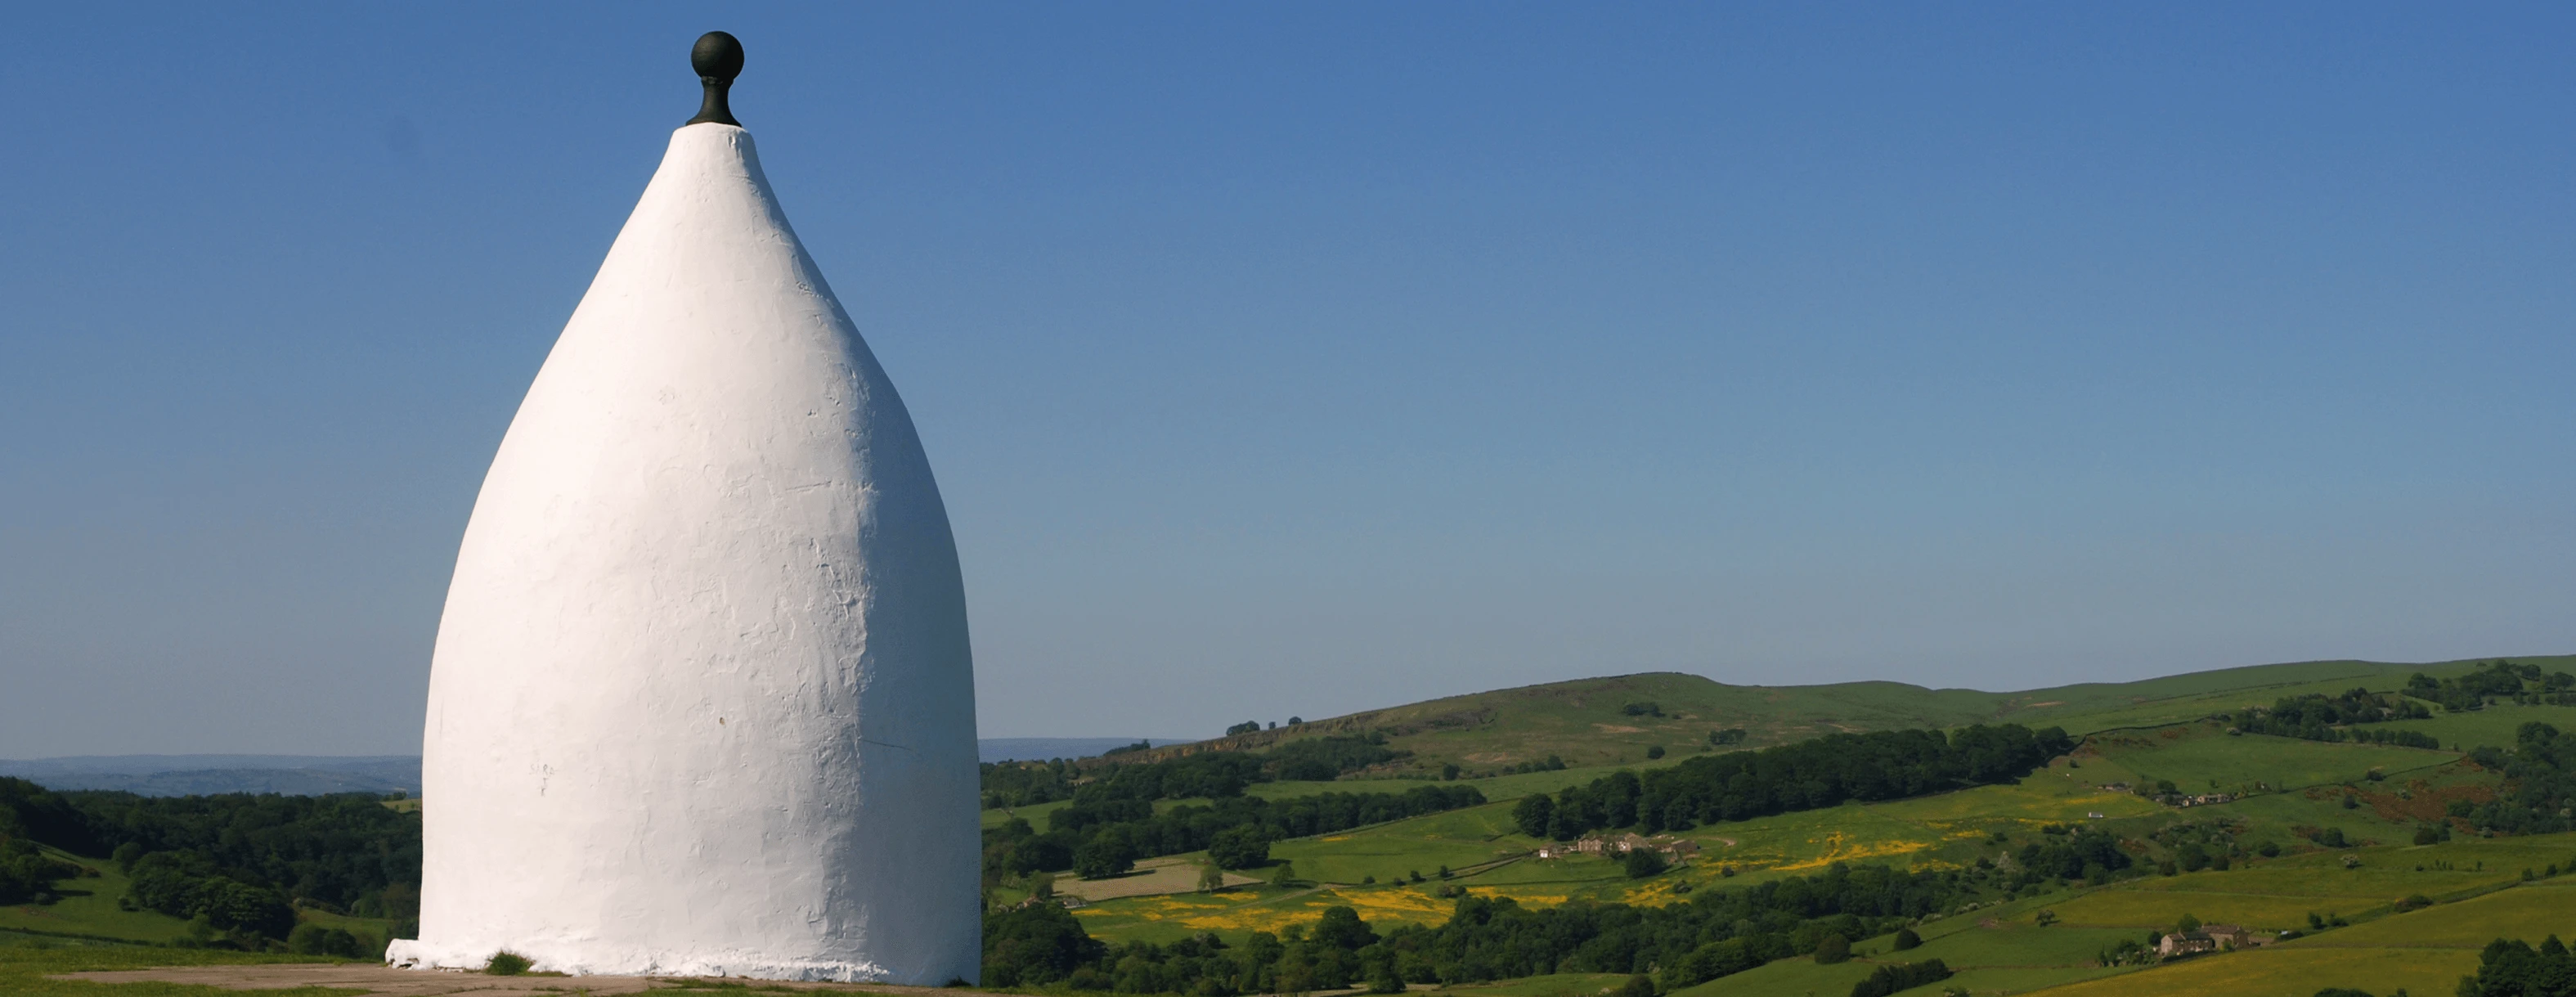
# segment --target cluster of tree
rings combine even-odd
[[[1290,742],[1264,753],[1265,769],[1273,778],[1283,780],[1322,781],[1335,779],[1343,774],[1397,759],[1410,754],[1387,747],[1385,736],[1374,732],[1367,735],[1334,736]]]
[[[1744,727],[1711,730],[1708,737],[1709,745],[1717,747],[1721,747],[1744,743],[1749,738],[1749,733]]]
[[[1568,767],[1559,755],[1551,754],[1543,760],[1527,761],[1504,767],[1503,772],[1507,774],[1524,774],[1534,772],[1563,770]]]
[[[66,799],[28,780],[0,777],[0,905],[50,901],[54,882],[81,874],[81,868],[44,855],[39,842],[65,847],[64,843],[84,840],[81,817]]]
[[[2576,956],[2553,934],[2536,948],[2523,940],[2496,939],[2483,949],[2477,974],[2462,977],[2456,992],[2463,997],[2576,997]]]
[[[42,856],[38,843],[78,855],[110,855],[132,878],[121,905],[198,921],[224,943],[252,949],[286,939],[295,926],[295,904],[397,920],[415,916],[421,860],[419,815],[390,810],[373,794],[298,796],[236,794],[158,798],[109,791],[51,792],[24,780],[0,778],[0,903],[38,899],[54,881],[83,870]]]
[[[2576,829],[2567,814],[2576,804],[2576,735],[2563,734],[2554,725],[2528,721],[2517,728],[2515,745],[2510,751],[2490,746],[2477,747],[2468,757],[2482,767],[2504,773],[2506,791],[2485,804],[2452,803],[2451,815],[2466,818],[2474,827],[2506,833],[2535,834]]]
[[[2441,746],[2438,739],[2421,731],[2380,729],[2363,731],[2344,731],[2341,739],[2353,742],[2439,750]]]
[[[1850,997],[1884,997],[1912,988],[1948,979],[1953,973],[1939,958],[1913,963],[1882,964],[1867,978],[1854,986]]]
[[[213,929],[224,932],[240,947],[257,948],[261,939],[286,939],[296,925],[296,912],[288,897],[276,889],[231,878],[205,853],[186,849],[148,853],[126,864],[131,883],[124,906],[158,912],[186,920],[204,919]]]
[[[1157,814],[1151,798],[1115,795],[1114,783],[1082,786],[1073,803],[1048,815],[1049,828],[1041,834],[1024,819],[1015,818],[984,832],[985,873],[989,882],[1033,872],[1071,870],[1091,878],[1125,872],[1137,859],[1211,849],[1226,832],[1238,832],[1223,849],[1237,868],[1266,863],[1268,842],[1325,833],[1482,804],[1485,797],[1470,785],[1426,785],[1400,793],[1323,793],[1276,801],[1239,795],[1214,800],[1211,804],[1178,806]]]
[[[1058,758],[1045,761],[984,762],[980,767],[980,792],[982,809],[994,809],[1027,806],[1070,798],[1081,774],[1072,760]]]
[[[1695,985],[1784,957],[1807,956],[1896,929],[1924,914],[1946,909],[1976,892],[1972,879],[1956,871],[1909,873],[1878,867],[1834,866],[1815,876],[1790,878],[1739,889],[1704,889],[1685,902],[1658,907],[1582,902],[1531,910],[1508,898],[1460,897],[1450,920],[1436,929],[1402,924],[1380,934],[1348,908],[1329,908],[1313,926],[1295,925],[1277,934],[1257,932],[1237,947],[1207,935],[1167,945],[1136,942],[1112,948],[1089,938],[1070,914],[1053,904],[1036,904],[987,916],[984,974],[985,986],[1050,986],[1129,993],[1187,993],[1204,997],[1364,986],[1375,992],[1396,992],[1406,983],[1470,983],[1554,973],[1658,973],[1663,990]]]
[[[2473,710],[2500,699],[2520,703],[2576,705],[2576,675],[2564,671],[2545,674],[2539,666],[2496,660],[2466,675],[2438,680],[2420,673],[2410,676],[2403,691],[2409,696],[2434,702],[2451,711]]]
[[[2381,696],[2358,687],[2333,697],[2317,693],[2279,699],[2270,708],[2250,707],[2226,718],[2229,723],[2242,732],[2331,742],[2355,739],[2351,733],[2338,728],[2342,726],[2431,717],[2429,708],[2400,696]],[[2432,739],[2416,733],[2429,743]]]
[[[2074,742],[2057,727],[2039,731],[2011,724],[1971,726],[1949,734],[1934,729],[1835,735],[1756,751],[1698,757],[1641,775],[1623,770],[1550,796],[1527,796],[1514,810],[1514,820],[1524,834],[1567,841],[1594,830],[1637,827],[1646,833],[1838,805],[1846,800],[1876,801],[1912,797],[1969,786],[2016,781],[2053,757],[2071,750]]]
[[[2024,886],[2050,879],[2082,879],[2097,884],[2103,883],[2134,864],[2130,854],[2120,847],[2120,839],[2109,833],[2090,828],[2067,828],[2062,825],[2047,825],[2039,841],[2027,844],[2014,856],[2020,871],[2013,885]]]
[[[1404,757],[1408,753],[1389,748],[1382,733],[1307,738],[1264,752],[1203,752],[1155,762],[1097,762],[1087,765],[1067,760],[987,763],[981,766],[981,795],[985,809],[1025,806],[1077,797],[1077,789],[1088,792],[1105,785],[1116,798],[1143,800],[1240,797],[1246,785],[1282,780],[1329,781],[1349,772]]]
[[[1658,702],[1645,701],[1630,703],[1623,705],[1621,711],[1623,715],[1634,717],[1652,716],[1660,718],[1664,715]]]
[[[1231,725],[1225,729],[1224,734],[1229,737],[1238,735],[1259,732],[1264,728],[1260,721],[1254,720]]]
[[[20,836],[0,836],[0,904],[44,903],[51,901],[56,881],[77,876],[84,871],[78,866],[45,856],[34,840]]]
[[[416,912],[394,908],[416,901],[421,865],[421,826],[419,813],[393,811],[372,794],[297,796],[234,794],[176,797],[143,797],[121,792],[65,793],[87,818],[92,847],[110,846],[120,862],[136,862],[160,852],[192,852],[223,877],[277,892],[311,906],[375,917],[407,918]]]

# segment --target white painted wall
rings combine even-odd
[[[936,984],[978,978],[980,921],[975,714],[963,589],[950,528],[929,466],[902,402],[781,214],[746,130],[702,123],[682,129],[535,381],[498,451],[465,534],[434,654],[424,751],[426,861],[419,939],[396,942],[387,959],[416,967],[478,967],[503,948],[567,973],[692,974]]]

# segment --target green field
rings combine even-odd
[[[2445,994],[2493,937],[2576,936],[2576,874],[2525,882],[2524,870],[2576,870],[2576,835],[2480,839],[2463,823],[2446,844],[2408,844],[2452,800],[2493,798],[2501,779],[2451,752],[2231,734],[2210,715],[2295,694],[2395,688],[2416,671],[2448,675],[2474,666],[2311,662],[2005,694],[1869,683],[1806,687],[1730,687],[1688,675],[1641,675],[1505,690],[1338,718],[1259,737],[1379,730],[1413,756],[1339,781],[1258,783],[1248,793],[1276,800],[1327,792],[1404,792],[1445,761],[1463,765],[1488,804],[1270,845],[1298,882],[1099,900],[1075,910],[1086,930],[1110,944],[1280,930],[1346,904],[1376,925],[1445,923],[1460,891],[1540,906],[1586,901],[1661,904],[1855,863],[1925,870],[2013,869],[2020,850],[2072,825],[2099,828],[2125,839],[2136,865],[2102,886],[2048,881],[2008,894],[1999,886],[1918,921],[1923,947],[1897,954],[1886,935],[1855,944],[1855,960],[1829,966],[1791,957],[1690,989],[1693,996],[1844,994],[1881,961],[1940,958],[1960,972],[1947,985],[1985,993],[2299,995],[2333,984]],[[1582,855],[1541,860],[1509,817],[1518,798],[1710,753],[1708,730],[1744,726],[1752,749],[1824,733],[1990,721],[2059,724],[2088,737],[2079,749],[2021,780],[1910,799],[1834,807],[1689,828],[1697,858],[1653,878],[1629,879],[1618,861]],[[155,985],[109,989],[37,979],[67,969],[209,961],[262,961],[263,957],[85,941],[102,938],[166,944],[186,937],[184,922],[116,907],[128,884],[110,862],[80,859],[95,874],[62,882],[56,903],[0,908],[0,993],[217,993]],[[2309,929],[2311,913],[2351,923],[2257,948],[2148,968],[2095,966],[2097,953],[2191,917],[2274,932]],[[2576,708],[2504,706],[2401,723],[2463,746],[2510,743],[2514,727],[2536,719],[2576,729]],[[1599,997],[1627,981],[1618,974],[1567,974],[1448,989],[1494,997]],[[2159,876],[2156,864],[2180,833],[2227,836],[2242,849],[2227,868]],[[2188,793],[2237,793],[2228,803],[2176,808],[2123,788],[2162,780]],[[301,919],[381,939],[390,924],[304,910]],[[1044,830],[1062,801],[983,813],[987,828],[1017,816]],[[1576,765],[1556,772],[1498,773],[1553,753]],[[2311,840],[2329,827],[2358,847],[2329,849]],[[2398,914],[2399,900],[2419,895],[2438,902],[2430,909]],[[1157,811],[1208,802],[1161,799]],[[1667,757],[1647,763],[1647,746],[1665,745]],[[1017,881],[994,898],[1017,900]]]
[[[13,930],[51,935],[100,937],[162,943],[186,937],[186,922],[160,913],[122,911],[115,901],[125,893],[129,882],[113,863],[78,857],[47,848],[48,855],[78,864],[96,875],[61,881],[56,888],[62,898],[53,904],[0,907],[0,930]]]
[[[298,989],[249,991],[158,983],[103,983],[49,979],[53,974],[175,966],[262,964],[327,961],[309,956],[267,955],[200,949],[177,949],[123,945],[77,945],[42,939],[34,943],[0,944],[0,992],[16,997],[255,997],[259,995],[318,997],[358,993],[353,990]]]
[[[2499,936],[2536,940],[2549,934],[2576,935],[2576,886],[2564,878],[2540,885],[2518,886],[2415,912],[2386,917],[2248,951],[2200,958],[2047,992],[2065,997],[2122,997],[2184,993],[2224,997],[2309,993],[2328,987],[2353,987],[2384,995],[2401,986],[2413,994],[2449,994],[2461,976],[2476,970],[2478,949]],[[2525,842],[2524,846],[2554,846],[2558,852],[2576,848],[2576,836],[2560,835],[2549,841]]]
[[[1231,935],[1313,920],[1329,904],[1350,904],[1370,920],[1441,924],[1451,908],[1438,883],[1395,882],[1446,863],[1466,890],[1542,906],[1580,900],[1660,904],[1686,899],[1678,886],[1721,890],[1852,861],[1933,870],[2001,860],[2054,824],[2091,824],[2138,841],[2171,827],[2228,827],[2246,850],[2229,868],[2161,877],[2147,855],[2129,877],[2098,888],[2048,886],[2036,895],[1921,923],[1924,947],[1898,956],[1883,937],[1855,945],[1856,960],[1832,966],[1791,958],[1693,988],[1694,995],[1844,994],[1881,959],[1941,958],[1960,972],[1949,984],[1978,993],[2285,993],[2288,981],[2350,978],[2444,994],[2487,941],[2505,933],[2539,937],[2576,908],[2576,876],[2522,885],[2522,869],[2576,869],[2576,835],[2457,840],[2419,848],[2405,842],[2449,792],[2493,792],[2496,778],[2447,752],[2226,733],[2222,725],[2190,719],[2158,729],[2106,729],[2078,751],[2014,785],[1987,786],[1908,800],[1843,806],[1706,826],[1686,833],[1703,846],[1696,863],[1648,880],[1628,880],[1615,862],[1589,856],[1540,861],[1509,821],[1510,797],[1465,810],[1273,845],[1273,853],[1325,888],[1130,899],[1091,905],[1079,915],[1104,940],[1174,939],[1199,930]],[[2353,922],[2297,940],[2151,968],[2095,966],[2102,949],[2167,928],[2185,916],[2271,931],[2308,929],[2310,913]],[[2190,792],[2251,792],[2235,802],[2178,809],[2105,785],[2171,779]],[[1498,996],[1591,997],[1618,977],[1548,977],[1488,989]],[[2355,677],[2342,672],[2329,679],[2259,689],[2258,701],[2286,690],[2342,691]],[[2364,847],[2325,849],[2298,835],[2334,826]],[[2396,914],[2398,900],[2418,894],[2443,902],[2428,910]],[[1561,786],[1594,773],[1543,773]],[[2249,853],[2266,841],[2283,850],[2275,859]],[[2381,675],[2401,682],[2413,667],[2393,667]],[[2576,922],[2550,929],[2576,936]]]
[[[45,905],[28,904],[0,907],[0,935],[22,944],[83,944],[101,940],[162,946],[188,938],[188,922],[153,911],[125,911],[116,902],[127,890],[128,880],[113,862],[77,856],[48,847],[47,854],[83,867],[89,874],[57,882],[56,891],[61,899]],[[308,909],[298,911],[298,921],[347,931],[380,942],[390,936],[392,921],[352,917]]]
[[[1441,989],[1475,997],[1593,997],[1612,992],[1627,982],[1628,976],[1613,974],[1569,974],[1548,975],[1491,983],[1450,986]]]
[[[2534,721],[2548,723],[2562,730],[2576,730],[2576,707],[2501,703],[2477,710],[2453,713],[2437,712],[2432,718],[2390,722],[2389,728],[2421,731],[2439,739],[2446,748],[2456,744],[2463,750],[2482,745],[2509,746],[2515,743],[2515,731],[2521,724]]]
[[[1891,682],[1861,682],[1808,686],[1736,686],[1686,674],[1656,673],[1586,679],[1457,696],[1320,720],[1209,742],[1226,750],[1259,750],[1301,738],[1378,732],[1410,756],[1353,777],[1424,776],[1456,763],[1471,777],[1497,776],[1511,766],[1556,755],[1575,767],[1642,766],[1649,746],[1664,746],[1674,761],[1705,750],[1711,730],[1743,727],[1753,748],[1834,733],[2005,722],[2061,726],[2076,734],[2182,723],[2307,692],[2332,695],[2355,687],[2391,692],[2417,671],[2440,677],[2475,670],[2478,660],[2423,664],[2323,661],[2228,668],[2121,683],[2090,683],[2016,692],[1934,689]],[[2576,669],[2576,655],[2513,658],[2551,670]],[[1170,746],[1138,754],[1138,760],[1169,757],[1192,746]],[[1653,702],[1660,713],[1630,714],[1624,707]],[[1499,800],[1534,790],[1522,787],[1487,794]]]

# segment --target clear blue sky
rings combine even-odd
[[[2576,650],[2576,327],[2576,9],[2563,5],[1186,4],[756,6],[71,5],[17,10],[0,82],[12,112],[0,183],[0,757],[133,751],[415,751],[429,651],[456,545],[485,467],[523,391],[696,95],[684,53],[701,30],[732,30],[750,53],[735,99],[792,219],[903,392],[929,446],[962,544],[986,736],[1180,733],[1584,675],[1676,668],[1744,684],[1879,679],[1996,689],[2331,656],[2410,660]]]

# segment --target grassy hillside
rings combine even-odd
[[[56,891],[61,898],[50,904],[0,907],[0,931],[13,931],[39,935],[121,939],[157,943],[173,942],[187,935],[187,922],[155,912],[121,910],[116,900],[127,892],[128,881],[113,862],[77,857],[50,847],[46,851],[49,856],[78,865],[88,871],[81,877],[58,882]]]
[[[1423,777],[1455,763],[1470,777],[1501,774],[1511,767],[1555,755],[1574,767],[1642,765],[1651,746],[1681,757],[1710,750],[1710,732],[1741,727],[1749,747],[1792,742],[1824,734],[2003,722],[2061,726],[2074,734],[2177,723],[2305,693],[2335,694],[2356,687],[2392,692],[2417,671],[2440,677],[2471,671],[2479,660],[2422,664],[2327,661],[2246,666],[2121,683],[2088,683],[2016,692],[1934,689],[1892,682],[1862,682],[1807,686],[1739,686],[1674,672],[1576,680],[1450,697],[1124,756],[1124,761],[1164,758],[1205,750],[1258,750],[1309,737],[1377,732],[1411,756],[1353,777]],[[2509,658],[2555,671],[2576,668],[2576,656]],[[2420,722],[2441,737],[2445,717]]]
[[[2300,994],[2333,985],[2442,994],[2475,966],[2478,949],[2498,936],[2576,935],[2576,834],[2483,838],[2444,813],[2451,800],[2485,801],[2504,788],[2501,778],[2449,748],[2511,743],[2514,728],[2533,719],[2576,730],[2576,707],[2503,705],[2386,726],[2426,730],[2445,741],[2441,750],[2236,734],[2208,714],[2308,692],[2395,688],[2417,670],[2444,675],[2467,667],[2318,663],[2178,677],[2131,687],[2095,686],[2059,701],[2024,693],[2001,718],[2032,722],[2049,713],[2090,734],[2078,749],[2017,783],[1703,825],[1682,833],[1702,849],[1688,866],[1640,880],[1603,857],[1535,858],[1540,841],[1520,834],[1509,817],[1515,798],[1595,779],[1616,765],[1490,778],[1487,805],[1273,845],[1306,884],[1119,899],[1077,911],[1084,927],[1106,940],[1171,942],[1203,931],[1236,938],[1314,921],[1327,906],[1351,906],[1372,923],[1444,924],[1458,891],[1545,906],[1584,901],[1661,904],[1850,863],[1924,870],[2011,869],[2019,851],[2073,825],[2118,836],[2137,864],[2105,883],[2050,880],[1919,921],[1923,948],[1898,955],[1885,936],[1856,944],[1857,960],[1829,966],[1791,957],[1689,989],[1692,996],[1843,994],[1881,963],[1938,957],[1961,972],[1949,984],[1974,992]],[[1569,738],[1596,704],[1642,692],[1658,695],[1664,724],[1699,723],[1687,676],[1649,676],[1542,688],[1589,693],[1523,701],[1524,729]],[[2147,967],[2101,964],[2102,951],[2165,930],[2185,917],[2307,935],[2256,949]],[[1597,995],[1619,977],[1575,974],[1455,988],[1513,997]],[[2228,792],[2231,801],[2182,808],[2126,790],[2170,780],[2187,793]],[[2182,855],[2177,842],[2205,842],[2229,867],[2166,873],[2157,864]],[[1348,780],[1255,787],[1271,796],[1372,785]],[[1418,746],[1440,736],[1504,738],[1510,730],[1407,733]],[[2454,839],[2420,847],[2411,840],[2424,826],[2452,826]]]

